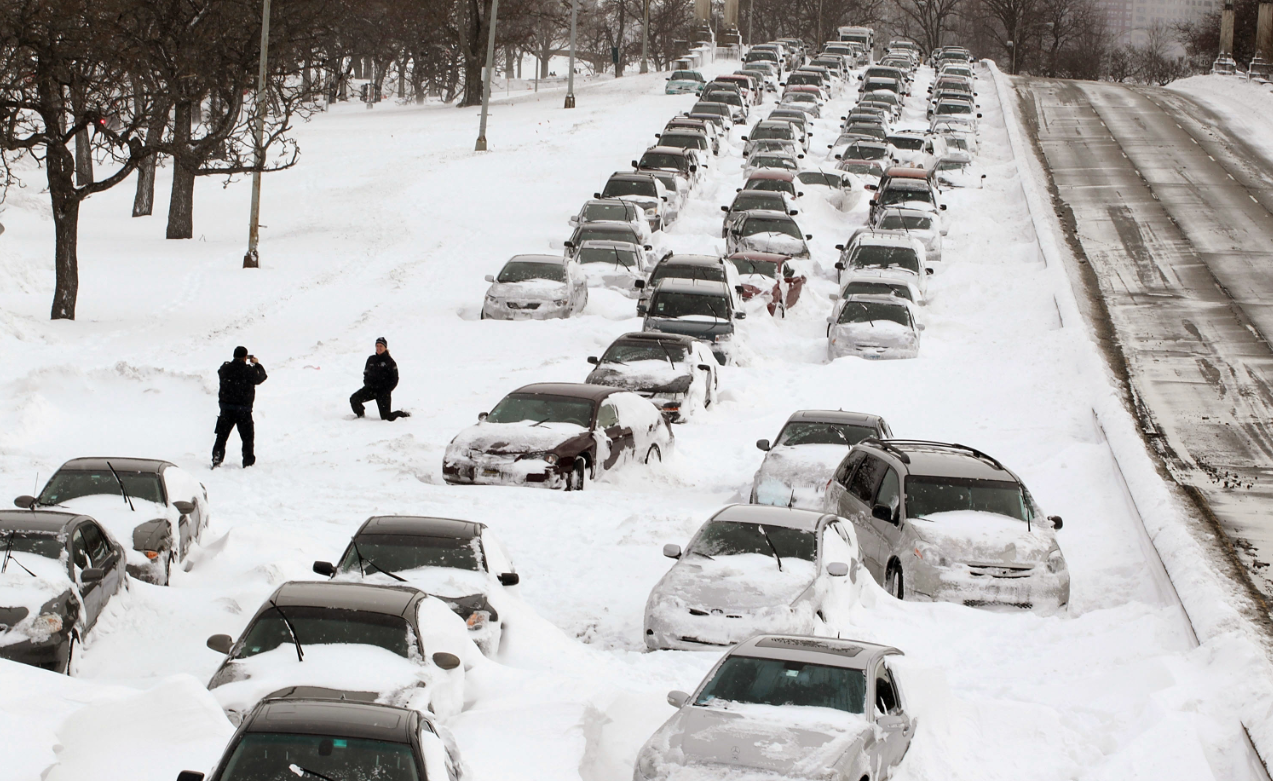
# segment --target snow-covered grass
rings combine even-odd
[[[568,235],[567,218],[694,98],[663,96],[663,74],[589,84],[574,111],[560,110],[560,95],[524,96],[492,107],[489,153],[475,155],[476,111],[433,106],[339,105],[300,130],[305,157],[298,168],[264,180],[262,269],[242,271],[247,188],[199,182],[194,241],[164,241],[162,218],[128,219],[131,194],[120,188],[87,202],[81,224],[81,295],[78,321],[49,323],[52,229],[34,170],[8,203],[0,264],[0,470],[10,494],[26,493],[70,456],[119,454],[168,458],[200,476],[212,497],[212,528],[170,589],[137,583],[109,608],[83,650],[77,682],[0,662],[0,725],[5,779],[72,778],[129,779],[170,779],[177,768],[210,769],[230,732],[202,687],[221,659],[203,643],[214,632],[238,633],[263,598],[284,580],[311,578],[310,563],[337,557],[358,523],[373,513],[434,514],[488,522],[504,539],[522,576],[498,663],[478,666],[468,678],[468,709],[450,722],[475,780],[626,779],[638,747],[669,714],[665,691],[692,689],[718,655],[684,652],[642,653],[641,618],[648,591],[668,567],[661,543],[682,543],[718,506],[745,498],[762,455],[750,443],[773,435],[795,408],[837,408],[882,414],[899,436],[960,441],[991,453],[1022,475],[1043,507],[1067,521],[1059,537],[1074,578],[1069,616],[991,613],[949,604],[901,604],[869,587],[841,633],[906,650],[900,683],[920,726],[898,779],[1250,778],[1230,691],[1263,674],[1262,659],[1237,645],[1193,647],[1181,612],[1153,575],[1139,522],[1092,410],[1115,393],[1084,329],[1058,314],[1068,283],[1042,263],[999,101],[983,73],[980,158],[985,188],[948,192],[950,232],[930,293],[921,356],[905,362],[825,361],[836,245],[865,220],[865,202],[845,213],[807,196],[797,219],[814,237],[802,301],[781,322],[754,312],[740,326],[740,365],[722,368],[719,404],[677,429],[676,451],[659,467],[629,469],[578,493],[443,485],[440,459],[449,440],[513,388],[530,381],[582,381],[594,356],[619,334],[640,328],[631,298],[595,288],[584,316],[567,321],[495,322],[477,319],[486,282],[511,254],[544,251]],[[225,468],[207,471],[216,406],[215,367],[244,343],[271,372],[257,393],[257,467],[241,470],[232,447]],[[733,130],[734,147],[718,160],[665,241],[679,253],[718,250],[721,211],[741,184],[740,129]],[[354,420],[346,402],[376,337],[384,335],[402,371],[394,405],[414,412],[408,421]],[[849,102],[840,98],[817,124],[811,162],[816,162]],[[921,83],[905,118],[922,125]]]
[[[1231,76],[1200,75],[1174,82],[1167,88],[1186,95],[1219,115],[1232,135],[1241,138],[1263,154],[1267,160],[1273,161],[1273,125],[1269,122],[1273,114],[1273,85],[1251,82]]]

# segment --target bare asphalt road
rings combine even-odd
[[[1163,89],[1107,83],[1015,78],[1023,115],[1049,169],[1059,210],[1097,286],[1096,320],[1108,318],[1109,336],[1124,363],[1140,424],[1172,473],[1229,539],[1231,552],[1270,611],[1273,600],[1273,376],[1273,163],[1225,132],[1217,118],[1187,98]]]

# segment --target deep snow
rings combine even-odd
[[[203,643],[214,632],[237,634],[264,597],[285,580],[311,578],[310,562],[337,557],[358,524],[372,513],[432,514],[486,521],[502,536],[522,576],[500,660],[470,671],[467,711],[450,722],[474,779],[626,780],[638,748],[670,713],[665,691],[694,688],[717,653],[640,653],[645,597],[669,566],[660,544],[681,543],[719,506],[744,499],[762,455],[750,443],[774,435],[795,408],[837,408],[882,414],[899,436],[960,441],[991,453],[1021,475],[1046,511],[1066,518],[1059,539],[1074,578],[1070,616],[990,613],[948,604],[900,604],[869,587],[843,634],[904,649],[900,684],[920,727],[899,779],[1252,779],[1235,710],[1268,679],[1266,661],[1246,645],[1194,646],[1180,610],[1155,576],[1136,514],[1094,411],[1115,395],[1084,328],[1059,316],[1068,282],[1042,263],[998,98],[983,70],[980,170],[986,187],[947,193],[951,231],[930,292],[919,359],[887,362],[824,359],[836,245],[865,220],[865,201],[848,212],[803,198],[798,221],[813,238],[809,286],[782,322],[750,310],[738,366],[722,367],[718,405],[676,430],[677,446],[661,468],[630,468],[579,493],[443,485],[440,459],[449,440],[512,389],[531,381],[582,381],[588,357],[639,325],[631,298],[594,287],[585,316],[568,321],[479,322],[484,280],[515,253],[542,252],[568,235],[567,218],[693,97],[663,95],[660,74],[590,84],[573,112],[560,110],[560,94],[526,95],[492,107],[489,154],[473,154],[477,112],[440,107],[341,105],[301,129],[303,163],[264,182],[262,269],[241,271],[247,187],[200,181],[193,242],[163,241],[162,216],[130,220],[127,186],[93,198],[82,211],[79,320],[49,323],[52,228],[36,170],[8,201],[0,264],[0,474],[11,495],[27,493],[68,457],[108,454],[165,457],[190,470],[209,487],[214,525],[168,590],[139,583],[109,608],[82,652],[76,681],[0,661],[0,779],[86,778],[171,779],[180,768],[210,770],[231,731],[203,686],[221,659]],[[234,438],[225,468],[207,471],[216,406],[215,370],[237,344],[247,345],[271,373],[257,393],[257,467],[238,469]],[[741,184],[740,129],[733,130],[734,150],[718,159],[665,241],[679,253],[719,249],[720,208]],[[414,412],[406,421],[353,420],[346,401],[375,338],[383,335],[401,368],[395,405]],[[843,98],[817,124],[813,151],[832,141]],[[922,123],[922,83],[909,103],[907,119]]]

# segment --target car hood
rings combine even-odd
[[[1033,522],[1028,529],[1026,522],[995,513],[972,511],[959,511],[933,514],[910,522],[917,537],[936,546],[953,561],[969,563],[1042,563],[1055,545],[1055,534],[1045,521]]]
[[[504,283],[498,282],[492,283],[486,294],[499,299],[540,300],[548,300],[561,299],[567,295],[568,289],[566,283],[543,279],[534,279],[515,282]]]
[[[634,362],[629,364],[605,363],[593,370],[588,376],[586,382],[592,384],[623,388],[630,391],[665,392],[687,392],[692,376],[685,366],[674,366],[666,361],[655,361],[651,360]]]
[[[802,507],[814,510],[822,510],[822,498],[827,482],[848,451],[847,445],[810,444],[795,446],[776,446],[768,453],[755,477],[756,503],[763,504]]]
[[[783,559],[783,570],[779,570],[774,557],[758,554],[743,554],[709,559],[694,555],[688,556],[677,562],[656,587],[655,592],[662,597],[692,607],[706,610],[745,611],[792,604],[811,584],[815,576],[815,563],[789,557]]]
[[[531,420],[514,423],[497,423],[483,422],[461,431],[448,446],[448,451],[457,452],[472,450],[494,454],[519,454],[551,450],[571,439],[589,435],[589,430],[576,424],[551,422],[535,425]]]
[[[4,573],[0,573],[0,623],[9,627],[9,631],[0,631],[0,647],[28,640],[30,636],[25,630],[40,613],[43,606],[63,595],[71,599],[74,592],[64,563],[28,552],[14,552]],[[4,557],[0,549],[0,561]],[[24,565],[30,572],[23,570]]]
[[[725,703],[706,707],[692,706],[682,708],[662,730],[667,737],[669,758],[679,756],[683,764],[712,764],[776,772],[785,777],[825,777],[826,769],[839,764],[844,755],[858,748],[871,727],[864,717],[826,708]]]

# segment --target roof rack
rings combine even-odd
[[[905,464],[909,464],[910,460],[909,455],[892,445],[890,440],[882,439],[871,437],[861,441],[862,444],[872,444],[892,454]]]
[[[912,439],[899,439],[895,438],[886,441],[892,444],[907,444],[920,445],[955,450],[960,450],[987,461],[1000,470],[1009,471],[997,459],[975,448],[957,443],[948,443],[935,441]],[[882,445],[884,441],[880,441]]]

